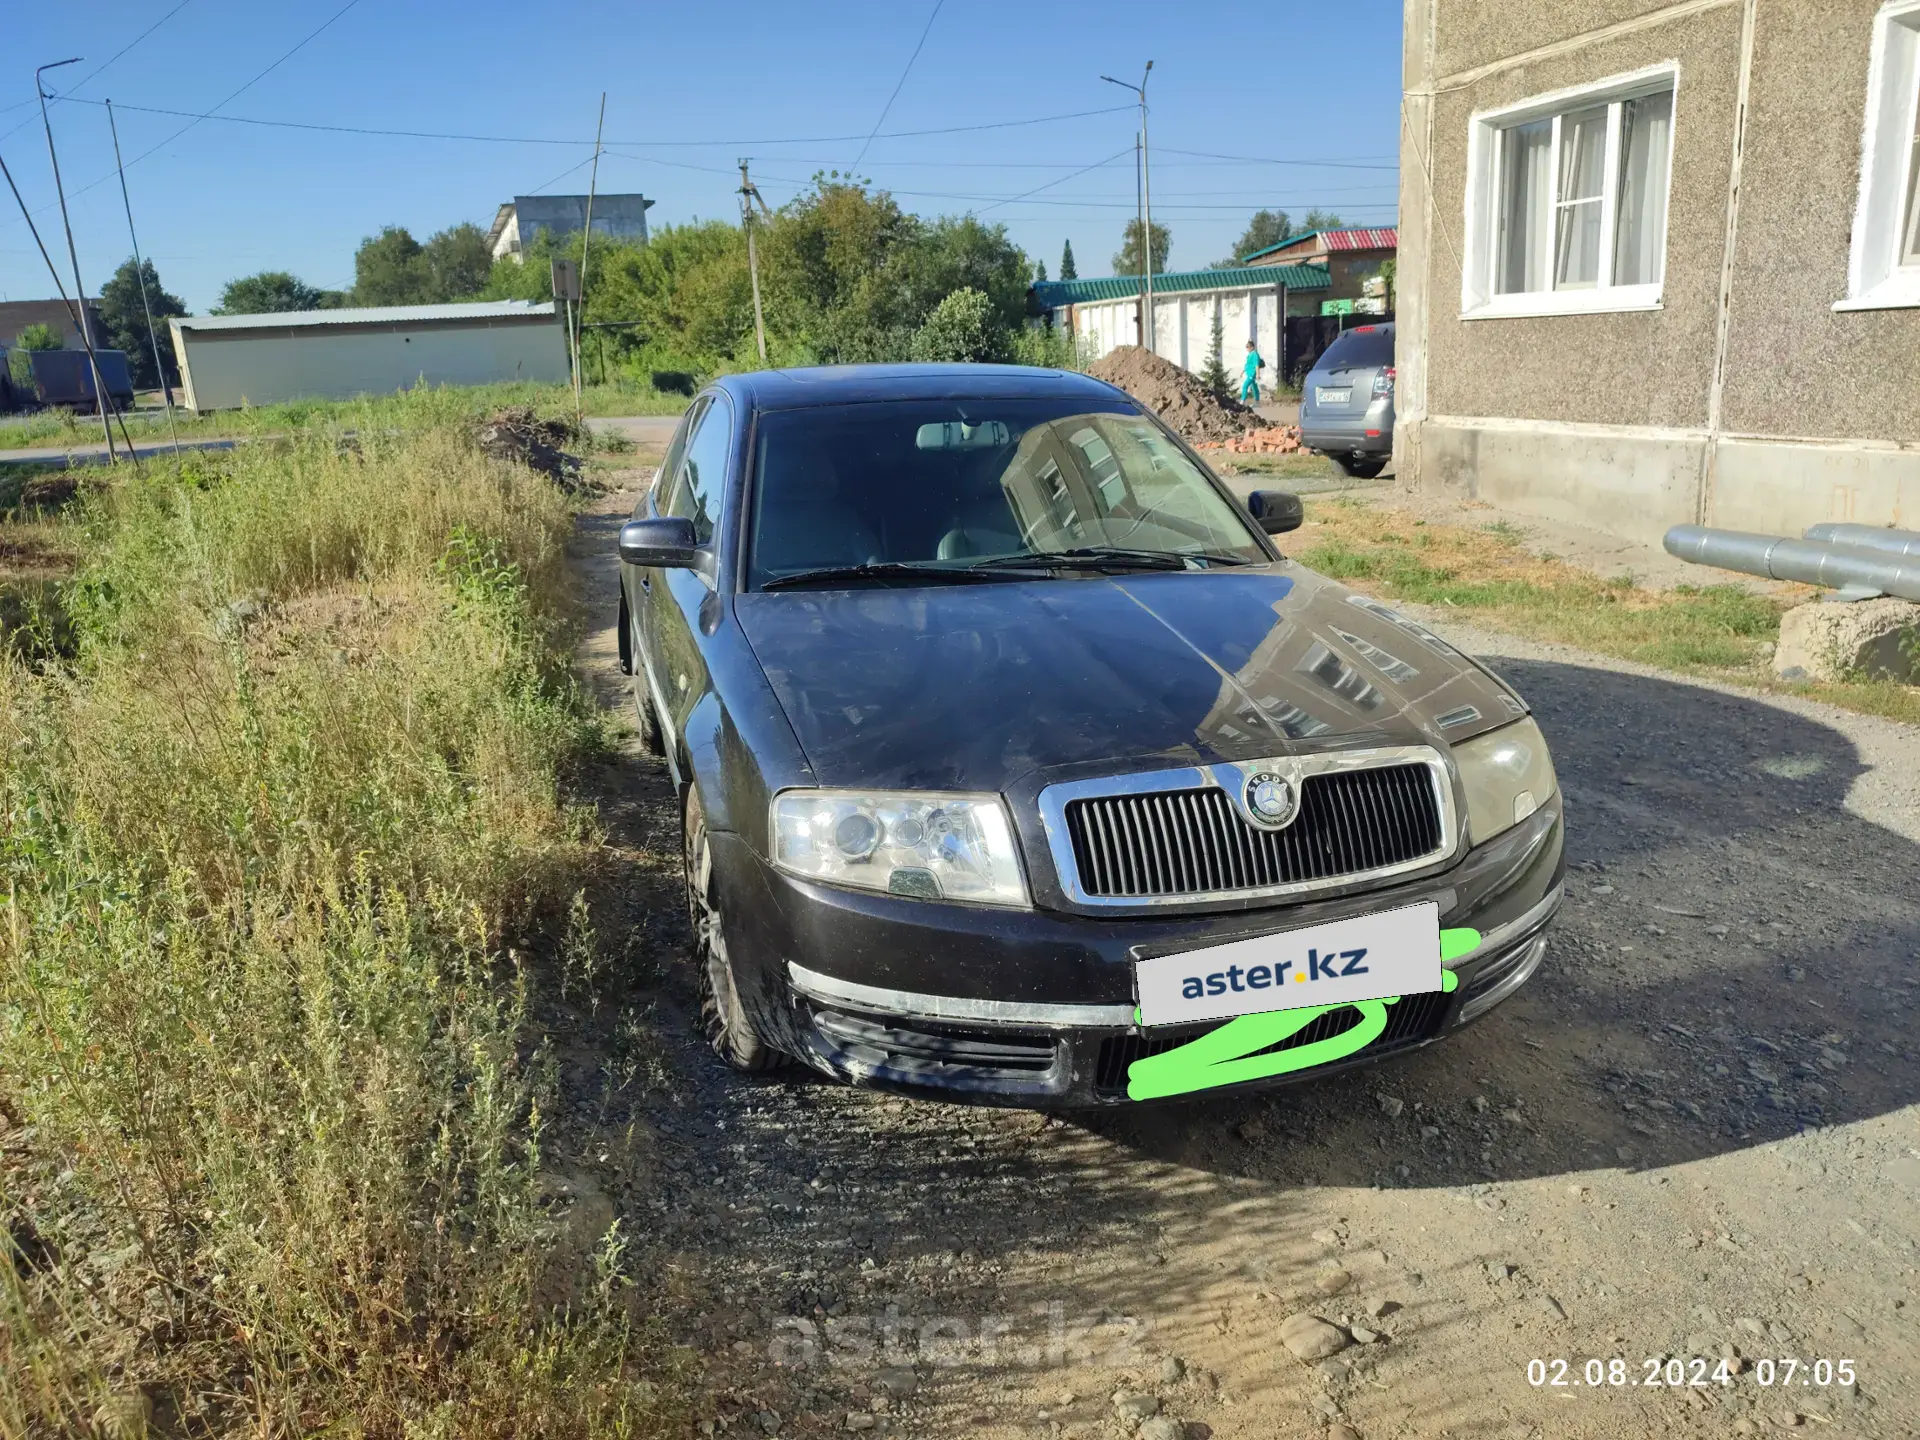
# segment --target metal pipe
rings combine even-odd
[[[1664,537],[1664,548],[1677,558],[1722,569],[1832,588],[1881,593],[1920,602],[1920,557],[1904,558],[1877,552],[1845,548],[1811,541],[1683,525],[1671,528]]]
[[[1805,533],[1806,540],[1856,550],[1866,550],[1916,559],[1920,559],[1920,532],[1848,523],[1824,523],[1810,527]]]

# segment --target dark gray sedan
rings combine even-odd
[[[1270,539],[1302,523],[1298,499],[1269,491],[1238,503],[1182,441],[1122,392],[1083,375],[984,365],[788,370],[724,377],[696,398],[653,490],[621,532],[623,657],[633,671],[643,733],[667,760],[680,791],[694,966],[709,1039],[729,1065],[763,1070],[793,1058],[834,1077],[932,1095],[1018,1105],[1098,1105],[1285,1082],[1407,1052],[1458,1030],[1512,994],[1539,966],[1562,885],[1562,806],[1545,740],[1513,690],[1427,629],[1283,556]]]

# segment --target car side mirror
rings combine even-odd
[[[1247,510],[1266,534],[1280,534],[1298,529],[1304,521],[1303,505],[1299,497],[1287,492],[1264,490],[1254,492],[1248,497]]]
[[[619,558],[623,563],[648,568],[698,568],[707,554],[699,547],[693,521],[682,517],[660,517],[626,522],[621,528],[618,539]]]

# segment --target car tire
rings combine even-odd
[[[700,1027],[713,1051],[729,1068],[746,1073],[768,1073],[790,1065],[790,1058],[770,1045],[759,1035],[741,1002],[728,944],[727,929],[717,893],[709,833],[697,789],[689,786],[683,821],[683,849],[688,916],[700,1010]]]
[[[1349,456],[1333,456],[1335,463],[1347,476],[1360,479],[1372,479],[1382,473],[1386,466],[1386,460],[1382,458],[1364,458]]]

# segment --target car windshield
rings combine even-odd
[[[965,399],[824,406],[766,413],[757,422],[748,571],[754,588],[787,577],[843,567],[917,565],[949,568],[1008,557],[1111,551],[1144,552],[1144,560],[1190,557],[1224,563],[1262,562],[1269,556],[1238,509],[1153,421],[1131,409],[1087,410],[1084,402]]]

